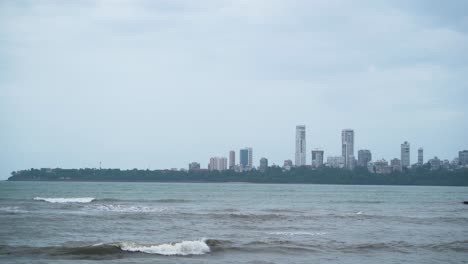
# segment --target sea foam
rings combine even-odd
[[[91,197],[70,198],[50,198],[36,197],[32,199],[38,201],[45,201],[51,203],[89,203],[95,200],[95,198]]]
[[[168,210],[168,208],[162,207],[163,208],[155,207],[137,206],[119,205],[105,204],[103,205],[99,205],[92,207],[90,207],[90,210],[97,211],[107,212],[124,213],[148,213],[163,212]]]
[[[207,244],[205,239],[200,240],[192,241],[184,241],[177,243],[173,243],[153,245],[143,245],[130,242],[125,242],[118,244],[121,250],[132,252],[139,252],[151,254],[156,254],[169,256],[176,255],[180,255],[184,256],[191,255],[202,255],[210,252],[210,248]]]

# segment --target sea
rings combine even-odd
[[[1,181],[0,186],[0,263],[259,263],[468,263],[468,206],[462,203],[468,199],[468,187],[383,186],[220,183],[165,183],[93,182],[17,182]]]

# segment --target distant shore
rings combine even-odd
[[[379,174],[371,173],[362,167],[352,171],[343,169],[325,168],[314,170],[306,168],[294,168],[285,172],[280,168],[273,167],[264,172],[254,170],[240,173],[228,170],[224,171],[185,171],[163,170],[149,170],[91,169],[32,169],[13,172],[8,181],[48,181],[71,182],[151,182],[194,183],[261,183],[284,184],[332,184],[355,185],[411,185],[434,186],[468,186],[468,169],[450,170],[432,170],[421,168],[386,174]]]

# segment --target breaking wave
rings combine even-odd
[[[118,258],[151,254],[165,256],[180,256],[203,255],[211,253],[231,251],[240,252],[282,252],[286,253],[309,252],[324,252],[361,253],[381,251],[407,253],[416,250],[422,250],[434,252],[459,252],[468,253],[468,241],[456,241],[431,244],[414,244],[403,241],[397,241],[373,243],[366,243],[350,244],[336,241],[325,243],[321,242],[303,243],[287,240],[276,240],[252,241],[244,243],[236,243],[226,240],[203,239],[199,240],[191,240],[172,243],[156,244],[140,244],[132,242],[124,242],[73,247],[61,246],[38,247],[24,246],[16,246],[0,245],[0,255],[22,256],[29,255],[33,256],[43,254],[53,257],[66,258],[101,259]]]
[[[211,251],[205,239],[201,240],[193,241],[184,241],[176,243],[163,244],[155,245],[142,245],[134,243],[125,242],[119,244],[120,249],[131,252],[139,252],[151,254],[166,255],[166,256],[179,255],[183,256],[192,255],[202,255]]]
[[[106,244],[102,243],[91,245],[70,247],[68,246],[51,246],[41,247],[0,245],[0,255],[4,254],[16,256],[35,255],[44,254],[55,257],[80,257],[90,259],[119,258],[126,254],[153,254],[167,256],[178,256],[201,255],[211,252],[210,247],[218,244],[217,240],[201,239],[202,240],[185,241],[173,243],[155,244],[140,244],[132,242],[122,242]]]
[[[38,201],[43,201],[51,203],[89,203],[95,200],[96,199],[92,197],[88,197],[70,198],[50,198],[36,197],[32,199]]]

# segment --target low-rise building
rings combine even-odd
[[[344,168],[345,164],[345,158],[342,156],[331,156],[327,157],[327,162],[326,166],[328,167],[335,168]]]
[[[443,164],[443,163],[438,157],[434,157],[434,158],[429,160],[430,168],[432,170],[437,170],[441,168]]]

